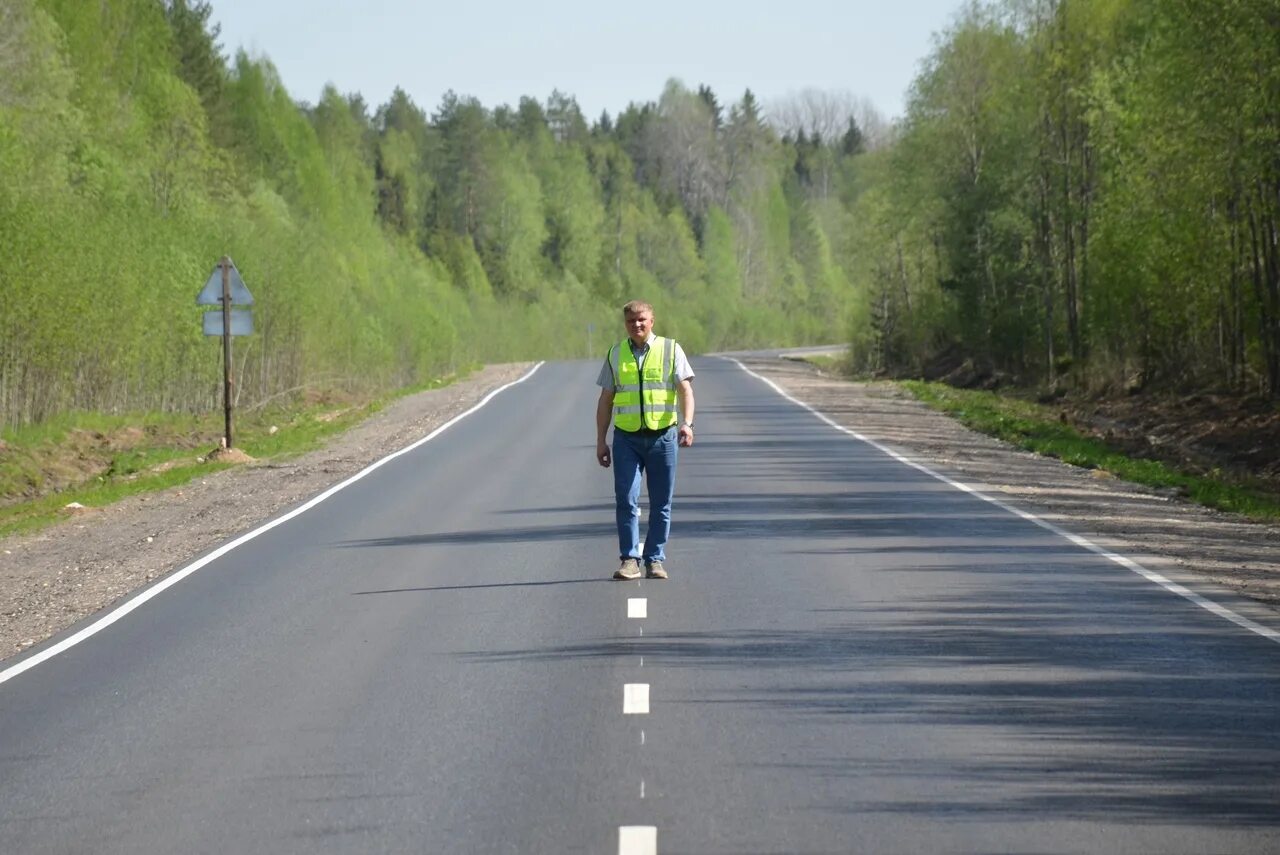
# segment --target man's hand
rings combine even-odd
[[[614,394],[612,389],[602,388],[598,399],[595,417],[595,424],[597,439],[596,455],[599,465],[605,468],[609,468],[611,461],[611,455],[607,440],[609,427],[612,420],[612,413]]]
[[[695,410],[695,404],[691,379],[679,380],[676,390],[679,401],[679,409],[682,419],[678,431],[678,446],[683,447],[691,446],[694,441],[693,425]]]

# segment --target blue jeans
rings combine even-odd
[[[665,546],[669,536],[672,499],[674,491],[678,443],[678,433],[674,427],[659,435],[649,435],[613,429],[612,454],[620,558],[642,558],[646,562],[665,561]],[[650,508],[648,529],[642,553],[639,541],[639,497],[642,474],[646,475]]]

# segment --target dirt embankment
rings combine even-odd
[[[1280,409],[1263,397],[1245,397],[1204,393],[1187,396],[1145,394],[1097,400],[1063,401],[1060,406],[1066,418],[1079,429],[1102,438],[1124,450],[1128,455],[1172,462],[1199,473],[1218,471],[1254,479],[1280,497]]]
[[[1280,498],[1280,407],[1264,396],[1220,393],[1175,394],[1151,392],[1135,387],[1098,397],[1065,396],[1048,403],[1059,410],[1060,418],[1084,434],[1096,436],[1132,457],[1157,459],[1199,474],[1217,472],[1252,481],[1253,485]],[[924,378],[963,389],[993,389],[1005,387],[1010,378],[997,370],[965,357],[958,347],[940,352],[924,369]]]
[[[1160,460],[1199,474],[1219,472],[1247,480],[1280,498],[1280,407],[1264,396],[1205,392],[1185,395],[1135,390],[1104,396],[1065,396],[1046,402],[1058,410],[1061,420],[1087,434],[1104,440],[1131,457]],[[925,378],[961,388],[995,389],[1003,387],[1009,378],[987,365],[978,365],[954,349],[942,352],[924,369]]]

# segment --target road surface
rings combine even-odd
[[[667,580],[617,583],[610,475],[594,463],[595,362],[548,363],[429,441],[212,561],[78,644],[0,683],[0,853],[183,853],[476,852],[563,853],[1280,852],[1280,646],[1064,538],[839,432],[725,358],[696,359],[697,446],[682,450]]]

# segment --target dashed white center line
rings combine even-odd
[[[630,683],[624,685],[624,714],[649,714],[649,683]]]
[[[656,839],[657,835],[657,826],[621,826],[619,830],[619,838],[618,855],[656,855],[657,851]]]
[[[657,849],[656,843],[657,833],[657,826],[620,826],[619,831],[618,855],[656,855]],[[625,683],[624,687],[623,714],[648,714],[650,710],[649,698],[650,692],[650,683]],[[648,618],[647,597],[633,597],[627,599],[627,618],[632,619],[644,619]],[[640,784],[640,798],[645,800],[646,792],[645,780],[641,779]],[[645,745],[645,730],[640,731],[640,745]],[[641,669],[645,666],[642,655],[639,659]],[[639,627],[639,635],[643,637],[643,627]]]

